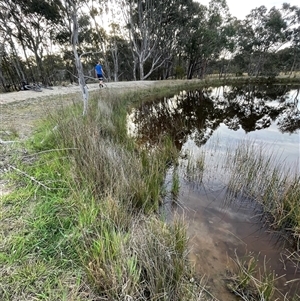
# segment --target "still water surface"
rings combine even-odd
[[[300,270],[286,256],[286,250],[290,248],[289,242],[283,234],[272,231],[264,221],[261,208],[251,200],[240,197],[228,200],[227,194],[228,175],[224,167],[227,156],[243,141],[249,141],[267,156],[273,156],[276,164],[280,163],[281,167],[296,173],[300,172],[299,160],[300,156],[299,142],[300,114],[299,87],[287,86],[248,86],[238,87],[203,88],[192,91],[183,91],[178,95],[166,97],[144,105],[134,110],[128,118],[128,131],[141,145],[152,148],[156,146],[161,137],[168,135],[172,137],[182,156],[181,163],[176,171],[179,175],[180,191],[175,201],[171,193],[165,199],[165,214],[172,216],[175,210],[186,216],[191,249],[190,258],[195,265],[196,271],[207,276],[208,283],[213,289],[213,294],[220,300],[232,300],[232,296],[226,290],[224,284],[226,269],[234,264],[230,258],[251,252],[257,257],[261,266],[265,261],[267,267],[281,276],[278,286],[283,293],[290,290],[294,293],[300,291],[299,280],[286,285],[286,282],[300,278]],[[186,154],[195,160],[205,154],[205,171],[198,182],[186,176]],[[170,167],[165,180],[166,187],[170,190],[175,167]]]

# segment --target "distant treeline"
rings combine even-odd
[[[105,8],[105,3],[90,1],[73,2],[60,0],[53,1],[43,0],[0,0],[0,90],[5,91],[19,90],[22,82],[40,82],[46,85],[77,81],[77,74],[72,47],[74,25],[79,27],[77,50],[81,57],[87,82],[94,76],[94,66],[98,60],[102,60],[107,81],[179,78],[202,78],[213,73],[219,77],[248,75],[255,77],[262,76],[273,77],[281,73],[292,77],[300,68],[300,8],[286,3],[279,8],[274,7],[269,10],[263,6],[250,11],[243,21],[231,16],[225,0],[212,0],[207,7],[191,0],[171,0],[161,1],[157,0],[113,1],[114,5]],[[99,21],[107,13],[114,17],[114,22],[104,29]],[[71,24],[70,11],[77,13],[78,24]]]

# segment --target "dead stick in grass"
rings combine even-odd
[[[45,189],[49,189],[50,190],[51,188],[47,186],[33,177],[29,175],[23,171],[11,165],[7,165],[14,170],[30,179],[32,181],[45,188]]]

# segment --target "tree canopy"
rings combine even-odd
[[[274,76],[282,72],[290,75],[295,71],[300,69],[300,8],[287,3],[268,9],[264,6],[256,7],[242,20],[232,17],[225,0],[211,0],[207,6],[192,0],[117,0],[111,1],[95,0],[0,0],[0,84],[3,90],[17,90],[21,81],[40,81],[50,85],[59,81],[73,81],[78,77],[72,45],[73,31],[70,6],[76,5],[76,16],[78,23],[78,32],[76,46],[79,56],[83,53],[90,53],[82,58],[83,73],[88,77],[92,77],[94,65],[100,58],[103,62],[108,80],[154,79],[203,77],[213,73],[222,76],[246,73],[251,76]],[[109,26],[104,26],[103,19],[111,19]]]

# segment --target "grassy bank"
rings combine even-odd
[[[188,259],[187,239],[184,220],[178,217],[171,223],[167,223],[157,213],[164,191],[163,182],[167,166],[177,163],[178,153],[169,137],[165,137],[151,153],[136,146],[135,142],[128,138],[126,131],[126,115],[129,110],[145,101],[168,95],[172,96],[182,89],[199,88],[199,81],[184,81],[177,85],[172,81],[163,83],[160,88],[147,89],[122,93],[109,90],[99,98],[99,91],[92,93],[87,116],[82,117],[82,102],[75,100],[75,105],[63,107],[58,112],[48,111],[47,119],[41,124],[35,134],[23,145],[6,150],[11,154],[9,164],[11,182],[16,183],[11,193],[4,197],[1,204],[0,291],[1,300],[206,300],[212,299],[199,279],[195,278]],[[243,192],[265,205],[267,213],[269,207],[274,218],[279,217],[277,227],[294,227],[295,238],[299,239],[299,212],[297,202],[299,194],[299,179],[291,186],[280,170],[275,171],[257,155],[250,154],[249,147],[239,151],[230,158],[233,174],[230,184],[231,192]],[[239,294],[248,289],[244,276],[254,288],[267,291],[259,300],[266,300],[274,291],[273,278],[268,274],[257,282],[248,270],[243,269],[247,263],[235,258],[240,274],[231,289]],[[198,160],[195,165],[189,164],[187,168],[192,180],[202,181],[204,161]],[[176,196],[180,186],[178,174],[174,173],[171,192]],[[279,196],[290,196],[283,205]],[[269,206],[274,198],[279,206]],[[294,253],[295,262],[300,260]],[[225,83],[214,81],[213,85]],[[202,81],[203,86],[210,82]]]
[[[15,185],[9,194],[2,198],[1,213],[0,277],[1,281],[0,292],[1,300],[208,300],[200,280],[193,279],[192,270],[187,259],[187,240],[184,221],[178,217],[169,225],[156,213],[163,193],[162,184],[167,163],[176,162],[178,154],[169,138],[165,138],[151,154],[136,147],[133,141],[127,138],[125,124],[127,110],[140,102],[166,93],[166,88],[155,90],[145,90],[121,95],[112,93],[101,99],[95,95],[91,98],[88,116],[82,117],[82,102],[62,109],[57,112],[48,112],[48,116],[31,139],[17,149],[11,148],[9,153],[14,153],[7,166],[11,171],[8,175]]]

